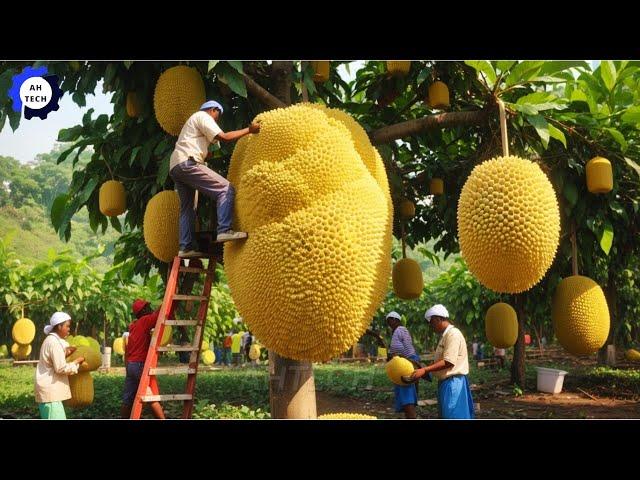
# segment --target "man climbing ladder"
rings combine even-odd
[[[221,141],[228,142],[239,139],[248,134],[260,132],[260,125],[255,123],[244,129],[223,133],[217,122],[224,109],[218,102],[210,100],[204,103],[199,110],[189,117],[181,131],[170,159],[170,176],[174,180],[180,199],[179,245],[180,247],[179,256],[186,258],[203,256],[203,253],[194,250],[193,235],[195,217],[194,204],[194,194],[196,190],[214,199],[217,205],[217,242],[239,240],[247,237],[246,232],[235,232],[231,229],[235,191],[229,181],[205,165],[209,144]]]

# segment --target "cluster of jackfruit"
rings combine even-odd
[[[440,109],[444,109],[450,105],[449,95],[449,91],[447,86],[444,82],[436,81],[429,86],[428,91],[428,98],[429,104],[431,108]]]
[[[348,115],[338,111],[304,104],[262,113],[255,119],[261,122],[261,133],[241,138],[234,151],[229,170],[229,179],[236,189],[234,230],[249,232],[247,241],[225,243],[225,268],[234,302],[245,322],[266,347],[285,357],[298,360],[325,361],[349,349],[365,331],[386,292],[390,269],[392,206],[386,174],[380,157],[361,127]]]
[[[73,344],[68,340],[70,344],[76,346],[76,351],[67,357],[67,362],[71,362],[80,357],[84,357],[84,361],[79,365],[78,374],[69,376],[69,384],[72,397],[63,403],[70,408],[80,408],[85,407],[93,403],[94,395],[93,379],[90,372],[98,369],[102,363],[99,346],[96,340],[91,337],[76,336],[72,339]]]
[[[189,117],[198,110],[205,100],[205,88],[200,73],[194,68],[186,66],[175,66],[162,73],[157,82],[154,93],[154,109],[156,118],[161,127],[172,136],[178,136],[184,124]]]
[[[120,182],[113,179],[102,184],[99,191],[99,208],[102,214],[111,217],[116,217],[126,211],[126,195],[124,185]]]
[[[141,108],[137,94],[134,90],[127,93],[126,102],[126,110],[128,117],[135,118],[139,116],[141,112]]]
[[[94,388],[92,374],[88,371],[82,371],[77,374],[69,376],[69,385],[71,393],[71,398],[64,401],[64,404],[68,407],[76,409],[82,408],[90,405],[93,403],[94,395]]]
[[[313,80],[316,83],[323,83],[328,81],[330,72],[330,61],[311,61],[310,63],[313,70],[314,71]]]
[[[410,376],[415,370],[412,362],[405,358],[399,356],[395,356],[385,364],[385,368],[388,378],[394,383],[398,385],[406,386],[407,384],[403,382],[401,377],[406,376]]]
[[[206,365],[210,365],[214,363],[216,359],[215,354],[212,350],[207,349],[202,352],[201,356],[202,362]]]
[[[404,76],[408,74],[410,70],[411,65],[411,61],[386,61],[386,68],[388,73],[395,76]]]
[[[554,294],[552,309],[552,319],[555,334],[563,348],[574,355],[584,355],[594,353],[605,344],[608,337],[610,326],[610,315],[604,292],[596,282],[585,276],[575,275],[563,279],[558,285]]]
[[[486,287],[497,292],[516,293],[528,290],[540,281],[552,263],[558,246],[560,230],[560,219],[558,203],[551,183],[536,163],[517,157],[499,157],[484,162],[473,169],[462,190],[457,211],[458,233],[462,255],[473,275]]]
[[[377,417],[369,415],[364,414],[352,413],[340,412],[342,413],[334,413],[324,414],[317,417],[318,420],[376,420]]]
[[[178,194],[174,191],[167,190],[158,193],[151,198],[146,207],[143,222],[143,232],[145,243],[150,252],[158,259],[167,263],[172,261],[179,251],[179,226],[180,202]]]
[[[412,259],[408,258],[402,258],[394,264],[392,274],[392,281],[394,293],[401,299],[410,300],[419,298],[424,288],[424,282],[422,272],[419,263]]]
[[[609,193],[613,188],[613,175],[611,163],[608,159],[601,157],[595,157],[586,164],[586,178],[588,190],[592,193]]]
[[[625,351],[625,358],[630,361],[635,362],[640,362],[640,352],[634,349],[629,349]]]
[[[76,351],[66,358],[68,363],[79,357],[84,357],[84,361],[80,364],[79,369],[80,372],[87,372],[97,370],[101,366],[102,362],[100,350],[96,350],[93,346],[77,345],[76,343]]]
[[[516,343],[518,335],[518,324],[516,311],[508,304],[501,302],[493,305],[488,309],[485,318],[485,330],[487,338],[491,345],[497,348],[507,348],[512,346]]]
[[[16,360],[23,360],[28,358],[32,350],[31,342],[34,340],[36,331],[35,325],[29,318],[21,318],[16,321],[12,327],[12,338],[15,343],[12,345],[11,350],[12,357]]]
[[[260,347],[256,344],[252,344],[250,347],[249,354],[249,359],[251,360],[255,360],[259,359],[261,352],[261,351]]]
[[[26,345],[22,345],[17,343],[14,343],[11,348],[11,352],[12,356],[15,360],[23,360],[28,358],[32,351],[32,347],[30,344]]]

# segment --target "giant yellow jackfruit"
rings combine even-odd
[[[81,335],[77,335],[71,339],[66,341],[72,346],[84,346],[89,347],[90,343],[87,337]]]
[[[362,133],[362,128],[341,112],[307,105],[297,105],[262,113],[255,119],[261,121],[261,133],[241,138],[234,151],[229,170],[229,179],[236,188],[235,219],[234,229],[250,233],[246,241],[225,243],[225,268],[234,302],[245,322],[266,347],[286,357],[298,360],[324,361],[349,349],[365,331],[386,292],[390,269],[392,206],[385,172],[380,157]]]
[[[71,408],[80,408],[85,407],[93,403],[94,393],[93,379],[91,373],[87,371],[72,375],[69,376],[69,385],[71,392],[71,398],[64,401],[65,405]]]
[[[330,70],[330,61],[311,61],[310,63],[314,72],[313,81],[317,83],[322,83],[326,82],[329,78]]]
[[[588,190],[592,193],[607,193],[611,191],[613,187],[613,179],[612,166],[608,159],[601,157],[595,157],[586,164],[586,178]]]
[[[30,319],[26,318],[21,318],[15,322],[12,328],[12,337],[15,342],[21,345],[28,345],[32,342],[35,337],[35,325]]]
[[[429,105],[433,108],[440,109],[444,109],[450,105],[449,96],[449,92],[448,88],[446,84],[440,81],[436,81],[430,85],[428,89],[428,93]]]
[[[89,342],[89,346],[99,353],[101,352],[101,347],[99,343],[95,338],[91,337],[86,337],[87,341]]]
[[[96,370],[101,366],[102,362],[101,356],[100,352],[95,350],[93,347],[90,346],[78,345],[76,351],[66,358],[66,362],[71,362],[77,358],[84,357],[84,361],[80,364],[79,369],[80,372],[86,372]]]
[[[516,343],[518,334],[518,324],[516,311],[508,304],[501,302],[493,305],[488,309],[485,318],[485,330],[487,338],[491,345],[497,348],[507,348],[512,346]]]
[[[175,136],[179,135],[182,128],[187,119],[198,110],[205,100],[205,88],[200,73],[194,68],[186,66],[175,66],[162,73],[157,82],[154,93],[154,108],[157,121],[164,130],[171,135]]]
[[[419,264],[415,260],[407,258],[402,258],[396,262],[393,268],[392,277],[393,289],[396,295],[401,299],[410,300],[419,298],[424,288],[424,284],[422,272]]]
[[[410,70],[411,65],[411,61],[387,61],[386,64],[387,72],[392,75],[397,76],[404,76],[408,74]]]
[[[412,219],[415,215],[415,204],[408,199],[404,199],[400,202],[399,209],[400,217],[403,219]]]
[[[582,355],[594,353],[605,344],[609,333],[610,325],[609,310],[604,293],[599,285],[591,279],[585,276],[575,275],[563,279],[558,285],[554,294],[552,309],[552,319],[555,334],[563,348],[574,355]]]
[[[551,183],[536,163],[517,157],[499,157],[484,162],[473,169],[462,190],[457,210],[458,230],[461,253],[471,272],[484,286],[497,292],[508,293],[517,293],[528,290],[540,281],[552,263],[558,246],[560,230],[560,219],[558,203]]]
[[[129,117],[135,118],[139,116],[141,112],[141,109],[137,94],[134,90],[127,93],[126,102],[126,110]]]
[[[369,415],[364,414],[352,413],[340,412],[342,413],[331,413],[318,416],[316,420],[373,420],[377,419],[377,417]]]
[[[11,348],[11,354],[15,360],[23,360],[28,358],[31,353],[32,349],[32,345],[22,345],[14,343]]]
[[[405,358],[399,356],[395,356],[387,362],[385,368],[388,377],[394,384],[405,386],[408,385],[402,381],[402,376],[409,376],[413,373],[415,369],[411,361]]]
[[[124,187],[121,182],[115,180],[111,180],[102,184],[99,191],[99,207],[102,214],[111,217],[116,217],[126,211],[126,195]]]
[[[124,355],[124,339],[121,337],[117,337],[119,338],[114,339],[113,346],[113,350],[116,354],[120,355]]]
[[[249,359],[252,360],[256,360],[260,357],[261,351],[260,347],[256,344],[252,344],[249,351]]]
[[[143,231],[145,243],[152,254],[158,259],[167,263],[172,261],[179,251],[179,221],[180,203],[178,195],[175,191],[170,191],[166,190],[158,193],[149,201],[145,210],[143,222]]]
[[[204,364],[206,365],[210,365],[214,363],[215,361],[215,354],[212,350],[206,349],[208,350],[204,350],[201,354],[201,358]]]

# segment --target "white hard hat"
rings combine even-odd
[[[449,314],[447,310],[443,305],[439,304],[437,304],[428,309],[425,314],[425,318],[428,322],[432,316],[437,316],[445,318],[449,318]]]
[[[64,312],[55,312],[50,318],[50,323],[44,327],[44,332],[46,335],[50,334],[54,327],[59,324],[63,323],[68,320],[72,320],[71,319],[70,315]]]

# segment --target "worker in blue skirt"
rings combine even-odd
[[[415,382],[426,374],[433,373],[438,379],[438,407],[440,419],[474,419],[474,406],[468,380],[469,367],[466,342],[461,331],[450,322],[448,310],[443,305],[434,305],[425,314],[425,318],[436,333],[440,334],[441,338],[436,348],[434,363],[425,367],[415,370],[411,376],[403,377],[404,382]]]

